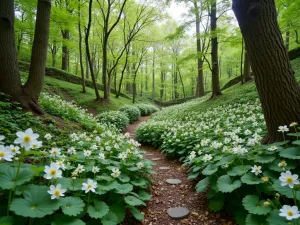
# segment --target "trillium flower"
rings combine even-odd
[[[104,160],[105,158],[105,157],[104,153],[99,153],[99,154],[98,158]]]
[[[95,173],[99,172],[100,170],[97,166],[93,166],[92,168],[92,172]]]
[[[53,157],[59,157],[61,153],[60,151],[62,150],[58,148],[52,148],[50,151],[50,155]]]
[[[298,175],[293,175],[290,171],[286,171],[285,173],[283,172],[279,178],[279,179],[281,182],[281,186],[284,186],[289,185],[290,188],[293,188],[295,184],[299,184]]]
[[[13,155],[20,154],[19,148],[20,149],[18,146],[10,145],[9,148],[12,154]]]
[[[284,133],[284,132],[288,132],[289,131],[289,127],[288,129],[286,125],[283,126],[279,126],[278,131]]]
[[[66,151],[70,154],[76,154],[76,149],[73,147],[71,147]]]
[[[119,154],[118,157],[119,158],[123,160],[125,160],[127,158],[127,154],[123,152]]]
[[[273,151],[277,150],[277,147],[273,145],[274,146],[269,147],[268,149],[269,151]]]
[[[52,185],[50,186],[50,190],[46,192],[48,192],[51,196],[51,199],[58,199],[63,196],[64,196],[64,194],[66,191],[66,189],[62,189],[61,186],[61,184],[57,184],[57,186]]]
[[[263,167],[259,166],[253,165],[255,166],[251,167],[252,171],[250,171],[256,175],[261,174],[259,173],[263,173],[262,172],[261,168]]]
[[[144,167],[144,164],[142,162],[138,162],[137,165],[138,168],[140,169]]]
[[[52,136],[51,134],[47,133],[44,137],[45,139],[50,140],[51,140]]]
[[[213,158],[211,154],[205,154],[203,158],[204,163],[205,162],[209,161]]]
[[[79,164],[78,165],[76,169],[77,173],[81,173],[86,170],[84,169],[83,165]]]
[[[6,147],[2,145],[0,145],[0,161],[3,159],[7,161],[12,161],[13,156],[14,157],[10,149],[8,148],[10,147]]]
[[[62,178],[62,171],[58,168],[61,168],[56,164],[58,163],[51,163],[50,166],[45,166],[44,172],[47,173],[44,176],[45,179],[51,179]]]
[[[23,147],[24,147],[26,151],[28,151],[32,148],[33,144],[35,144],[37,141],[38,136],[39,138],[39,134],[35,134],[31,128],[29,128],[24,132],[22,132],[20,131],[15,134],[19,137],[14,141],[15,144],[19,144]]]
[[[89,150],[84,150],[84,156],[87,157],[91,156],[92,152]]]
[[[290,127],[293,127],[298,125],[298,123],[296,122],[292,122],[290,125]]]
[[[87,193],[90,191],[95,192],[95,188],[97,188],[97,182],[93,181],[92,179],[88,179],[86,184],[85,182],[84,184],[83,182],[82,187],[81,189]]]
[[[118,168],[116,168],[112,169],[112,171],[111,176],[116,178],[119,177],[121,172],[120,172]]]
[[[279,216],[284,217],[288,220],[290,220],[300,218],[300,212],[298,211],[298,207],[296,206],[282,205],[284,206],[280,209],[280,213]]]

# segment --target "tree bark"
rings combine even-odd
[[[80,67],[82,82],[82,93],[86,93],[85,81],[84,70],[83,62],[82,51],[82,41],[81,24],[81,8],[80,3],[81,5],[81,0],[78,0],[78,25],[79,41],[79,55]]]
[[[89,3],[89,13],[88,24],[85,38],[86,50],[87,60],[89,64],[90,73],[91,75],[94,87],[96,98],[97,101],[101,99],[97,86],[94,74],[92,65],[90,52],[89,45],[89,37],[92,20],[92,6],[93,0],[90,0]]]
[[[242,32],[250,58],[251,65],[254,73],[256,86],[258,91],[267,127],[267,134],[263,140],[263,143],[271,143],[277,141],[281,141],[283,137],[282,133],[278,132],[278,126],[300,121],[300,89],[295,79],[289,60],[288,54],[284,44],[280,30],[278,26],[276,9],[274,0],[246,0],[242,1],[238,0],[233,0],[233,9]]]
[[[47,51],[49,35],[50,16],[51,10],[51,0],[38,0],[37,9],[36,21],[34,38],[32,50],[31,55],[31,62],[29,70],[29,76],[27,81],[23,88],[24,91],[26,92],[37,102],[43,87],[44,82],[46,62],[47,56]]]
[[[220,95],[222,95],[221,88],[220,90],[219,74],[218,55],[218,41],[217,34],[215,33],[217,28],[217,24],[216,7],[217,7],[216,0],[214,0],[211,4],[211,10],[210,14],[211,22],[211,31],[212,35],[211,42],[211,46],[212,50],[211,54],[212,68],[212,94],[211,98],[215,98]]]
[[[152,66],[152,100],[154,103],[155,93],[155,50],[153,51]]]
[[[61,69],[66,71],[68,70],[69,56],[69,50],[65,42],[69,40],[70,36],[70,33],[68,29],[66,29],[61,31],[62,33],[63,40],[62,53],[62,65]]]

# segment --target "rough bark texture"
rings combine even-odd
[[[246,44],[255,78],[256,85],[259,95],[267,127],[268,132],[262,143],[270,143],[284,139],[281,133],[277,131],[279,125],[287,125],[294,121],[299,123],[300,119],[300,89],[295,79],[289,60],[288,54],[285,47],[281,33],[278,26],[276,11],[274,0],[247,0],[243,1],[237,0],[233,0],[233,9],[239,23]]]
[[[38,2],[36,19],[35,32],[32,50],[31,57],[31,62],[29,72],[29,76],[27,81],[23,88],[25,92],[26,92],[37,102],[42,90],[44,82],[47,53],[49,34],[50,17],[51,7],[51,0],[39,0]]]
[[[219,76],[218,54],[218,40],[217,35],[215,32],[217,28],[217,22],[216,9],[217,5],[215,0],[211,5],[211,10],[210,14],[211,22],[211,30],[212,34],[211,43],[212,52],[211,52],[212,72],[212,94],[211,98],[215,98],[220,95],[222,95],[220,87]]]
[[[70,36],[70,33],[68,29],[66,29],[61,31],[62,33],[63,40],[62,53],[62,65],[61,69],[67,71],[68,71],[69,57],[69,50],[66,44],[64,43],[69,40]]]
[[[250,64],[249,55],[246,49],[245,54],[244,64],[243,79],[244,83],[245,83],[252,80],[251,74],[250,71]]]

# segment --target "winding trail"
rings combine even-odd
[[[224,213],[214,213],[209,211],[206,198],[205,193],[201,193],[197,194],[195,191],[196,180],[187,180],[187,168],[182,167],[181,163],[177,160],[171,160],[169,159],[157,149],[153,147],[142,145],[141,148],[148,153],[144,156],[154,163],[153,170],[157,173],[150,176],[154,181],[152,189],[152,199],[148,202],[146,207],[141,209],[145,217],[144,222],[134,222],[129,217],[122,225],[136,225],[140,224],[147,225],[224,225],[233,225],[233,219]],[[179,220],[175,220],[169,217],[166,210],[171,207],[184,207],[189,209],[190,214],[187,218]],[[148,120],[149,116],[147,117],[142,117],[137,121],[127,127],[125,132],[130,133],[132,138],[134,138],[134,131],[141,122]],[[169,184],[165,181],[170,178],[182,180],[181,184],[173,185]],[[162,170],[160,167],[169,167],[169,169]],[[160,160],[155,161],[151,160],[154,158],[160,158]]]

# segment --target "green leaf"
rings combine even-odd
[[[246,165],[239,165],[241,166],[236,166],[228,170],[227,173],[230,176],[240,176],[246,173],[251,167],[252,166]]]
[[[14,221],[12,216],[3,216],[5,217],[1,217],[0,220],[0,225],[13,225],[13,223]]]
[[[140,178],[136,179],[130,182],[134,185],[135,186],[143,187],[147,185],[147,180],[143,178]]]
[[[207,177],[197,183],[196,187],[196,191],[197,193],[202,192],[204,192],[209,184],[209,178]]]
[[[221,195],[218,195],[213,197],[209,199],[209,209],[215,212],[220,211],[223,207],[225,201],[225,197],[222,193]]]
[[[29,185],[29,189],[25,191],[24,192],[23,194],[24,198],[15,198],[12,202],[10,206],[10,210],[14,212],[17,215],[34,218],[40,218],[53,213],[55,211],[59,209],[60,205],[60,201],[58,200],[51,200],[50,195],[50,194],[46,192],[50,189],[49,188],[45,186]]]
[[[86,225],[84,224],[86,223],[81,220],[77,218],[72,217],[65,215],[58,215],[60,216],[56,216],[55,220],[50,224],[53,225]]]
[[[96,188],[100,191],[101,190],[105,191],[109,191],[114,189],[118,190],[117,189],[119,185],[119,183],[118,182],[114,180],[114,181],[111,182],[107,181],[103,181],[98,183],[98,188]]]
[[[118,223],[118,218],[115,213],[114,213],[110,211],[109,210],[108,214],[101,218],[101,221],[103,225],[117,225]]]
[[[229,164],[233,162],[235,157],[231,155],[229,156],[223,157],[220,161],[215,164],[218,166]]]
[[[88,211],[87,211],[90,216],[91,217],[97,219],[101,218],[106,215],[107,215],[108,211],[109,213],[109,208],[105,202],[99,201],[95,201],[94,206],[91,206],[91,205],[88,207]]]
[[[202,174],[208,176],[213,174],[218,171],[218,166],[215,164],[209,164],[202,172]]]
[[[133,196],[126,196],[124,199],[127,204],[133,206],[145,205],[145,203],[139,199]]]
[[[251,172],[248,172],[248,173],[242,176],[241,179],[242,182],[247,184],[250,185],[259,184],[264,182],[260,179],[261,178],[257,176]]]
[[[282,149],[279,154],[281,157],[291,159],[300,159],[300,148],[298,147],[291,147],[293,148]]]
[[[82,212],[84,208],[85,204],[84,204],[83,200],[82,200],[78,197],[66,197],[61,200],[62,204],[61,209],[62,207],[62,212],[67,215],[72,216],[76,216]]]
[[[255,195],[247,195],[243,200],[243,205],[248,212],[252,214],[259,215],[267,215],[272,210],[270,206],[266,207],[263,205],[264,201],[259,201],[259,197]]]
[[[270,225],[290,225],[292,224],[291,221],[286,220],[284,217],[279,216],[280,212],[280,211],[275,209],[275,210],[272,211],[269,215],[267,219],[267,220]],[[300,222],[300,218],[296,219],[291,220],[295,222],[295,224],[296,224]]]
[[[269,169],[277,172],[283,172],[287,170],[295,169],[296,167],[296,161],[294,160],[285,160],[287,165],[283,170],[283,168],[278,166],[278,164],[283,160],[278,159],[276,160],[272,163],[269,165],[268,166]]]
[[[191,173],[188,175],[188,179],[195,179],[201,174],[199,173]]]
[[[273,155],[259,155],[259,157],[258,155],[254,161],[262,164],[274,162],[273,161],[277,158]]]
[[[130,210],[132,214],[137,220],[142,221],[144,220],[144,215],[135,207],[129,207]]]
[[[125,216],[125,210],[126,210],[124,205],[119,203],[116,203],[110,206],[110,211],[114,213],[117,216],[118,220],[118,224],[122,222],[124,220]]]
[[[121,182],[128,183],[130,181],[130,177],[129,176],[125,174],[121,174],[118,178]]]
[[[122,194],[126,194],[132,191],[133,190],[133,186],[131,184],[127,183],[128,184],[122,184],[118,185],[118,188],[116,190],[117,193]]]
[[[235,180],[233,183],[232,181],[230,177],[231,176],[226,175],[222,175],[224,176],[219,177],[217,181],[217,186],[220,192],[227,193],[231,192],[240,187],[241,185],[241,181],[239,180]]]
[[[265,217],[265,216],[254,215],[252,214],[248,214],[246,218],[246,225],[269,225],[266,220]]]
[[[145,191],[141,190],[138,192],[138,194],[140,199],[144,201],[149,201],[151,199],[151,195]]]
[[[0,188],[4,189],[13,189],[17,186],[21,185],[31,180],[33,177],[34,176],[35,172],[30,169],[24,169],[22,168],[20,169],[18,177],[16,179],[17,172],[17,168],[7,167],[7,169],[0,172]]]
[[[275,181],[273,186],[276,191],[280,193],[280,194],[292,199],[294,198],[293,195],[292,190],[288,185],[286,186],[281,186],[281,182],[278,180],[276,181]],[[298,193],[295,199],[300,200],[300,196]]]

